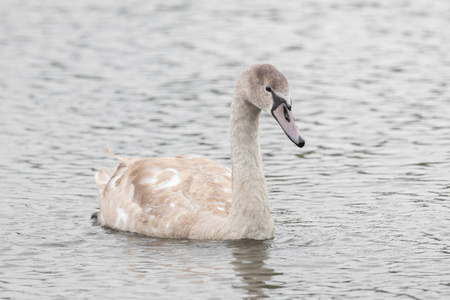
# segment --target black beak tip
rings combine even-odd
[[[305,141],[302,139],[300,139],[300,140],[297,144],[298,147],[303,148],[305,144]]]

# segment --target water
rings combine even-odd
[[[0,193],[0,298],[23,299],[69,299],[101,297],[111,299],[229,299],[270,297],[276,299],[441,299],[450,298],[450,117],[450,2],[445,0],[365,1],[194,1],[48,1],[0,1]],[[294,115],[306,138],[306,148],[298,149],[285,136],[273,118],[263,115],[261,119],[261,147],[276,230],[275,239],[261,242],[249,241],[215,242],[156,239],[128,233],[117,232],[92,225],[89,216],[98,209],[94,172],[100,167],[114,168],[115,162],[102,151],[106,144],[116,153],[129,156],[175,155],[182,153],[201,154],[230,166],[228,117],[234,84],[242,69],[259,62],[273,63],[290,81]]]

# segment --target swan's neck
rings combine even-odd
[[[230,128],[231,140],[232,176],[232,202],[230,212],[227,220],[224,226],[226,238],[235,239],[247,238],[262,239],[272,238],[274,229],[272,217],[270,213],[266,183],[262,167],[258,136],[258,130],[260,110],[242,98],[235,97],[232,105],[231,114],[231,124]]]

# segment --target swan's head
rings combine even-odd
[[[285,76],[273,66],[269,64],[253,65],[240,77],[244,79],[244,83],[248,88],[243,89],[249,102],[260,109],[272,115],[277,121],[290,140],[300,147],[304,146],[305,142],[301,134],[294,121],[292,110],[292,102],[290,97],[289,86],[288,82]]]

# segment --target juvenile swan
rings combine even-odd
[[[228,239],[271,239],[274,234],[274,224],[269,208],[268,194],[260,156],[258,137],[258,122],[261,109],[272,114],[291,141],[301,148],[305,142],[294,122],[292,113],[288,81],[274,66],[267,64],[253,66],[243,72],[237,82],[231,107],[231,154],[232,172],[221,164],[210,159],[194,155],[182,155],[175,157],[133,158],[120,157],[108,152],[121,162],[113,172],[100,168],[95,177],[99,192],[100,210],[98,214],[98,223],[103,226],[119,230],[135,232],[155,237],[223,240]]]

